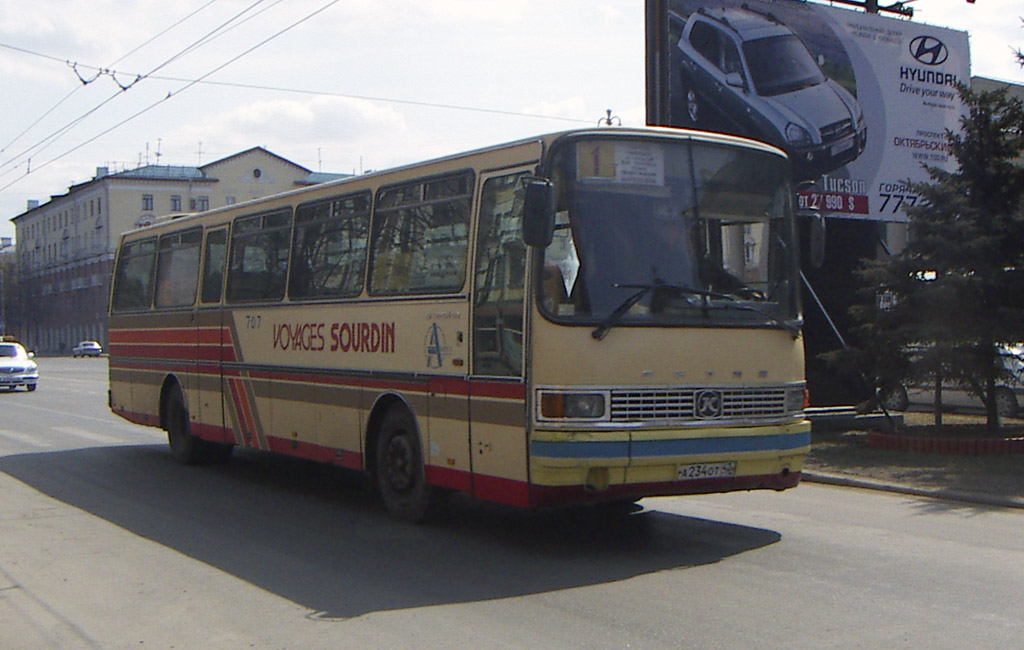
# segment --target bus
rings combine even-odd
[[[676,129],[602,127],[551,134],[390,170],[350,177],[196,214],[174,215],[121,235],[110,299],[109,399],[112,412],[132,422],[166,429],[172,457],[185,464],[225,462],[236,445],[281,453],[365,472],[390,514],[408,521],[426,520],[453,493],[530,509],[573,504],[631,505],[642,497],[795,487],[809,446],[794,193],[787,156],[769,145],[735,137]]]

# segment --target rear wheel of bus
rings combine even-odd
[[[164,421],[172,457],[182,464],[195,464],[222,463],[227,461],[233,449],[232,445],[214,443],[202,440],[191,434],[191,430],[189,414],[179,385],[175,384],[169,390],[165,399]]]
[[[438,514],[445,501],[446,492],[427,484],[421,442],[413,416],[405,407],[391,406],[383,418],[377,440],[376,457],[376,472],[377,486],[384,504],[391,515],[402,520],[416,523],[429,520]]]

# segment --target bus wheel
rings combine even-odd
[[[405,408],[391,408],[385,415],[382,421],[376,451],[376,471],[377,485],[386,508],[392,516],[413,523],[423,522],[435,516],[443,500],[441,491],[427,484],[425,478],[425,466],[419,437],[411,414]]]
[[[190,431],[189,415],[179,386],[174,386],[167,397],[165,419],[171,453],[174,459],[183,464],[197,464],[200,459],[200,441],[193,436]]]

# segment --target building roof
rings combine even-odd
[[[312,173],[311,170],[271,152],[262,147],[258,146],[209,163],[198,168],[204,172],[209,168],[216,166],[253,153],[258,153],[275,158],[280,161],[297,169],[306,173]]]
[[[111,174],[106,172],[106,167],[98,167],[96,176],[90,180],[69,186],[66,194],[51,195],[49,202],[39,204],[12,218],[11,221],[15,221],[26,215],[45,207],[54,201],[66,197],[79,190],[102,181],[114,180],[186,181],[208,183],[218,182],[216,178],[208,174],[213,168],[241,157],[253,154],[259,154],[273,158],[296,169],[301,172],[307,174],[307,178],[298,184],[314,184],[347,176],[342,174],[315,173],[306,168],[258,146],[200,166],[147,165]],[[309,181],[312,178],[321,176],[323,180]]]
[[[185,166],[157,165],[147,165],[134,169],[108,175],[104,178],[146,179],[151,180],[189,180],[202,179],[205,175],[201,168]]]
[[[305,179],[296,182],[297,185],[305,186],[318,184],[330,181],[351,177],[352,174],[320,172],[310,172]]]

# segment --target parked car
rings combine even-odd
[[[863,153],[867,140],[867,127],[860,105],[852,94],[827,76],[801,39],[788,27],[771,14],[744,6],[713,9],[701,8],[690,14],[686,21],[678,47],[681,55],[682,117],[687,126],[717,130],[765,141],[789,153],[797,179],[814,178],[847,164]]]
[[[13,390],[19,386],[23,386],[30,392],[35,390],[38,382],[38,367],[33,359],[34,353],[26,350],[20,343],[5,338],[0,341],[0,386],[8,390]]]
[[[1002,417],[1017,417],[1020,413],[1020,399],[1024,397],[1024,345],[1000,346],[1000,353],[1003,364],[1009,376],[1009,382],[996,386],[994,394],[997,412]],[[916,393],[935,391],[933,385],[916,386],[908,387],[901,383],[890,383],[878,392],[878,403],[888,411],[904,411],[909,408],[911,401],[910,390]],[[977,397],[969,397],[964,387],[952,384],[942,386],[948,400],[981,402]]]
[[[81,341],[73,348],[72,353],[75,358],[88,356],[97,357],[101,355],[102,351],[101,345],[95,341]]]

